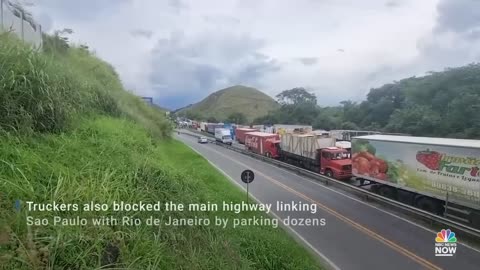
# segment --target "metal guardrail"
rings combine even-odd
[[[225,148],[238,152],[283,168],[322,182],[327,185],[331,185],[338,186],[353,192],[354,193],[362,195],[366,200],[371,200],[387,204],[392,207],[430,222],[430,223],[444,226],[464,233],[475,238],[480,239],[480,230],[469,226],[434,214],[394,200],[380,195],[359,187],[313,172],[273,159],[236,147],[230,146],[225,144],[217,143],[214,139],[208,138],[207,139],[210,143],[214,143]],[[194,137],[199,138],[200,136],[190,133],[180,131],[180,133]]]

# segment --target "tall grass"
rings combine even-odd
[[[24,201],[70,203],[82,204],[86,202],[110,203],[114,201],[135,202],[162,202],[189,203],[208,202],[220,204],[224,201],[238,203],[245,200],[245,196],[219,172],[212,170],[207,161],[184,145],[172,139],[155,140],[144,131],[142,126],[127,120],[100,117],[93,120],[83,120],[75,129],[62,136],[49,134],[18,141],[12,136],[5,136],[0,143],[0,189],[4,191],[4,197],[0,197],[0,226],[10,232],[8,245],[0,245],[0,264],[9,269],[98,269],[102,264],[106,247],[113,245],[119,249],[120,256],[115,263],[118,269],[319,269],[312,257],[280,229],[266,226],[251,226],[238,228],[210,226],[86,226],[26,226],[25,218],[27,212],[24,206],[19,214],[11,210],[13,200],[20,198]],[[46,212],[32,212],[28,214],[40,218],[50,218],[54,215],[65,217],[121,216],[126,215],[144,219],[151,215],[165,219],[169,216],[180,218],[196,216],[213,220],[215,216],[226,218],[247,218],[265,216],[257,212],[243,212],[239,214],[228,212],[135,212],[123,213],[108,211],[91,213],[85,212],[58,213]]]
[[[50,48],[48,53],[40,53],[32,50],[8,33],[2,33],[0,37],[0,129],[6,131],[12,131],[24,133],[45,132],[51,132],[56,133],[65,131],[70,127],[74,119],[95,114],[100,114],[118,117],[123,116],[142,122],[157,136],[168,136],[170,132],[170,126],[159,110],[147,105],[140,99],[125,91],[122,86],[117,74],[111,66],[90,54],[86,49],[70,47],[66,50],[55,50]]]

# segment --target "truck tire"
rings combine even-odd
[[[394,199],[396,199],[396,189],[392,187],[385,185],[380,185],[382,186],[378,187],[378,191],[377,189],[378,194],[387,198]]]
[[[328,177],[333,178],[334,176],[332,171],[328,169],[325,171],[325,175]]]
[[[271,153],[270,152],[266,152],[266,154],[265,154],[267,158],[271,158]]]
[[[428,197],[422,196],[416,199],[415,205],[416,207],[426,211],[432,213],[439,215],[442,214],[443,210],[443,205],[438,201],[430,198]]]
[[[480,228],[480,212],[476,211],[472,212],[470,217],[470,221],[473,226],[473,227],[478,228]]]

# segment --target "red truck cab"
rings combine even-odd
[[[345,149],[334,147],[330,147],[328,148],[320,149],[320,173],[332,178],[339,179],[348,179],[352,177],[352,166],[351,155],[349,151]]]
[[[252,152],[269,157],[274,158],[279,158],[279,148],[280,138],[278,134],[274,134],[261,132],[249,132],[245,134],[245,145],[246,149]]]

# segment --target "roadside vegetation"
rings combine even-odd
[[[171,201],[184,204],[202,202],[219,203],[223,201],[242,202],[245,195],[209,165],[207,161],[182,144],[170,138],[171,124],[160,111],[124,90],[117,75],[112,67],[94,56],[86,45],[71,46],[66,36],[70,31],[63,31],[45,37],[44,52],[35,52],[8,34],[0,35],[0,174],[0,269],[97,269],[108,264],[117,269],[320,269],[310,254],[279,228],[249,226],[233,229],[213,226],[173,227],[137,226],[26,226],[26,214],[51,220],[54,215],[66,218],[99,216],[99,213],[75,212],[44,212],[26,213],[25,201],[41,203],[83,203],[92,201],[98,203]],[[169,214],[179,218],[186,217],[249,217],[264,215],[260,213],[245,212],[238,215],[228,212],[175,212],[170,214],[139,212],[130,214],[137,218],[145,218],[151,215],[166,219]],[[23,202],[19,212],[14,210],[14,203],[17,199]],[[122,213],[109,211],[100,214],[121,217]]]
[[[424,136],[461,138],[480,139],[480,64],[469,64],[471,65],[455,68],[449,68],[441,72],[431,72],[428,76],[407,78],[370,90],[365,101],[355,102],[348,100],[342,101],[340,106],[321,107],[316,104],[316,96],[303,88],[296,88],[284,91],[276,96],[281,106],[278,110],[274,110],[265,116],[255,119],[252,123],[259,124],[281,123],[286,124],[309,124],[318,129],[339,129],[368,130]]]

